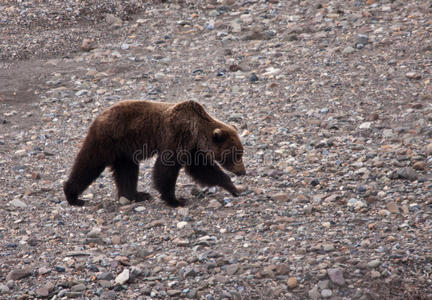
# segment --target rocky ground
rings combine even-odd
[[[432,299],[432,82],[432,10],[430,1],[382,0],[224,1],[17,1],[5,0],[0,2],[0,279],[0,299],[67,298],[94,299],[371,299]],[[176,192],[190,200],[186,208],[172,209],[160,201],[150,182],[151,162],[142,163],[139,188],[151,192],[155,201],[139,204],[115,201],[115,189],[108,170],[83,194],[88,203],[84,208],[68,207],[61,188],[89,125],[99,112],[122,99],[130,98],[174,102],[187,99],[199,101],[217,118],[238,125],[246,150],[247,176],[233,179],[244,188],[241,196],[235,199],[219,188],[203,190],[182,174]]]

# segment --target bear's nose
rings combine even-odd
[[[243,164],[237,164],[239,165],[235,165],[235,167],[233,171],[234,171],[233,173],[238,176],[241,176],[246,175],[246,170]]]

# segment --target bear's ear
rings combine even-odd
[[[231,124],[233,123],[230,124],[235,130],[236,131],[238,132],[238,128],[234,125],[236,124]]]
[[[213,132],[213,139],[216,143],[220,143],[226,140],[226,133],[223,132],[220,128],[216,128]]]

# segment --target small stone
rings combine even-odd
[[[380,272],[376,271],[377,270],[373,270],[369,273],[371,274],[371,278],[377,278],[381,277],[381,276]]]
[[[397,172],[398,177],[402,179],[407,179],[411,181],[413,181],[417,180],[418,176],[416,172],[413,168],[409,167],[407,167],[405,168],[399,169]]]
[[[74,292],[81,292],[86,290],[86,286],[85,285],[81,283],[82,284],[78,284],[71,287],[71,291]]]
[[[97,274],[97,279],[100,280],[106,280],[108,281],[114,279],[114,275],[110,272],[104,272],[102,273],[98,275]]]
[[[92,229],[91,230],[87,235],[87,237],[91,238],[95,238],[99,237],[99,236],[101,232],[101,228],[97,227],[96,227]]]
[[[142,212],[146,210],[146,207],[144,206],[138,206],[137,208],[136,206],[134,210],[137,212]]]
[[[314,286],[311,290],[308,291],[308,295],[311,300],[317,300],[321,298],[321,296],[318,289],[318,286]]]
[[[126,267],[115,279],[115,283],[121,285],[125,284],[129,279],[130,277],[129,271]]]
[[[17,269],[10,271],[6,277],[6,280],[18,280],[26,277],[31,275],[31,269],[27,268],[23,269]]]
[[[125,197],[123,196],[119,198],[119,201],[120,205],[127,205],[131,204],[131,201]]]
[[[413,169],[418,170],[424,170],[426,165],[425,166],[425,162],[421,161],[418,161],[413,164]]]
[[[361,129],[368,129],[370,128],[372,123],[370,122],[366,122],[362,123],[359,127]]]
[[[321,292],[321,296],[324,298],[330,298],[332,295],[332,291],[328,289],[323,289]]]
[[[288,264],[282,263],[277,265],[275,271],[277,276],[278,275],[286,275],[290,272],[290,268],[289,268]]]
[[[342,54],[346,55],[351,54],[356,51],[355,50],[352,46],[347,46],[347,47],[343,49]]]
[[[153,228],[154,227],[163,226],[165,225],[165,221],[161,219],[162,220],[155,220],[151,222],[145,226],[145,229]]]
[[[211,200],[210,200],[208,205],[206,206],[209,208],[219,208],[223,205],[218,201],[219,200],[213,199]]]
[[[50,269],[49,269],[45,267],[40,267],[38,270],[38,274],[40,275],[44,275],[50,273]]]
[[[381,265],[381,261],[379,259],[376,259],[369,261],[367,264],[368,267],[371,268],[375,268]]]
[[[229,275],[233,275],[238,271],[239,267],[239,265],[237,264],[230,264],[232,265],[227,265],[225,268],[226,273]]]
[[[116,235],[111,238],[111,242],[115,245],[120,245],[121,243],[121,236],[117,235]]]
[[[310,183],[312,187],[313,186],[314,187],[320,184],[319,180],[317,179],[312,179]]]
[[[182,221],[180,222],[178,222],[176,226],[178,229],[182,229],[186,227],[188,224],[188,222]]]
[[[82,89],[84,90],[79,90],[79,91],[75,93],[75,96],[79,97],[82,96],[87,95],[90,93],[88,92],[90,91],[86,90]]]
[[[81,46],[81,50],[88,52],[93,49],[93,41],[90,39],[87,38],[83,39]]]
[[[390,202],[385,206],[387,206],[387,210],[391,213],[397,214],[399,213],[399,209],[398,205],[394,202]]]
[[[11,205],[18,208],[26,208],[27,206],[28,205],[24,202],[18,199],[15,199],[8,203]]]
[[[333,244],[329,243],[325,243],[324,245],[323,243],[323,250],[326,252],[330,252],[334,250],[335,248]]]
[[[288,277],[287,284],[290,289],[292,289],[298,286],[298,282],[296,278],[297,277],[290,277],[289,279]]]
[[[33,180],[37,180],[41,179],[41,177],[40,173],[36,172],[32,172],[32,173],[31,175]]]
[[[9,293],[10,290],[8,286],[3,284],[0,284],[0,295],[4,294]]]
[[[422,75],[414,71],[410,71],[412,72],[408,72],[404,75],[409,79],[416,80],[418,80],[422,78]]]
[[[344,286],[345,284],[345,280],[343,274],[343,272],[341,268],[336,268],[332,269],[328,269],[327,272],[331,281],[337,285],[340,286]]]
[[[113,300],[118,299],[117,293],[115,291],[111,290],[109,291],[105,291],[101,294],[100,299],[103,300]]]
[[[249,79],[251,82],[257,82],[259,80],[256,74],[254,73],[252,73]]]
[[[20,157],[26,156],[27,152],[25,149],[21,149],[14,152],[14,154],[15,156]]]
[[[66,271],[66,268],[62,266],[57,266],[55,267],[56,271],[61,273]]]
[[[112,287],[112,285],[111,281],[105,280],[100,280],[99,283],[101,286],[108,289]]]
[[[107,14],[106,13],[105,20],[113,29],[121,27],[123,23],[121,19],[112,14]]]
[[[432,155],[432,143],[428,144],[426,147],[426,151],[425,151],[427,156]]]
[[[50,291],[49,287],[45,286],[42,287],[38,288],[37,288],[35,292],[38,297],[48,297],[50,292]]]
[[[182,292],[181,290],[167,290],[167,295],[171,297],[179,296]]]
[[[280,202],[288,202],[290,199],[290,195],[287,193],[286,193],[281,192],[277,193],[270,197],[274,200]]]

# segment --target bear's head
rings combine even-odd
[[[212,117],[207,113],[202,105],[194,101],[185,101],[172,106],[167,113],[171,126],[169,131],[166,135],[166,139],[174,142],[173,144],[181,151],[195,150],[202,154],[212,162],[214,160],[218,163],[225,169],[237,175],[245,175],[246,171],[242,160],[244,150],[236,129],[235,127],[220,121]]]
[[[242,159],[244,150],[237,132],[236,127],[223,124],[223,126],[220,126],[214,129],[212,133],[212,140],[214,157],[217,162],[225,169],[237,175],[245,175],[246,173],[245,167]]]

